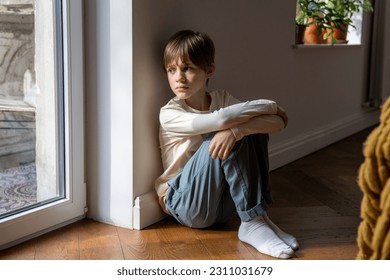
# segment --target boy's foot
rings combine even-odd
[[[299,249],[299,245],[295,237],[283,231],[276,225],[271,221],[267,214],[264,214],[263,216],[264,220],[270,227],[279,237],[281,239],[295,251],[296,251]]]
[[[242,222],[239,228],[238,234],[238,238],[243,242],[247,243],[254,247],[260,252],[277,258],[281,258],[286,259],[292,257],[294,254],[294,250],[278,237],[274,231],[270,227],[261,215],[254,219],[248,222]]]

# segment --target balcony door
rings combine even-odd
[[[85,212],[84,147],[83,108],[82,0],[53,0],[47,1],[31,0],[0,1],[0,249],[40,234],[83,217]]]

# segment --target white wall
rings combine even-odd
[[[85,20],[86,102],[86,116],[87,184],[89,212],[88,216],[99,221],[131,228],[132,224],[132,137],[132,8],[131,1],[125,0],[108,1],[104,0],[85,0]]]

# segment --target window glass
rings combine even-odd
[[[64,197],[64,188],[63,105],[62,47],[61,7],[61,1],[9,0],[0,0],[0,219]],[[38,20],[41,24],[45,23],[45,30],[37,25],[36,16],[43,16],[44,20]],[[36,14],[37,9],[43,10],[48,12]],[[37,52],[46,54],[37,56]]]

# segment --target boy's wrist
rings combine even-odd
[[[240,137],[241,134],[239,129],[237,127],[233,127],[229,129],[231,130],[231,131],[236,140],[237,141],[241,140],[242,137]]]

